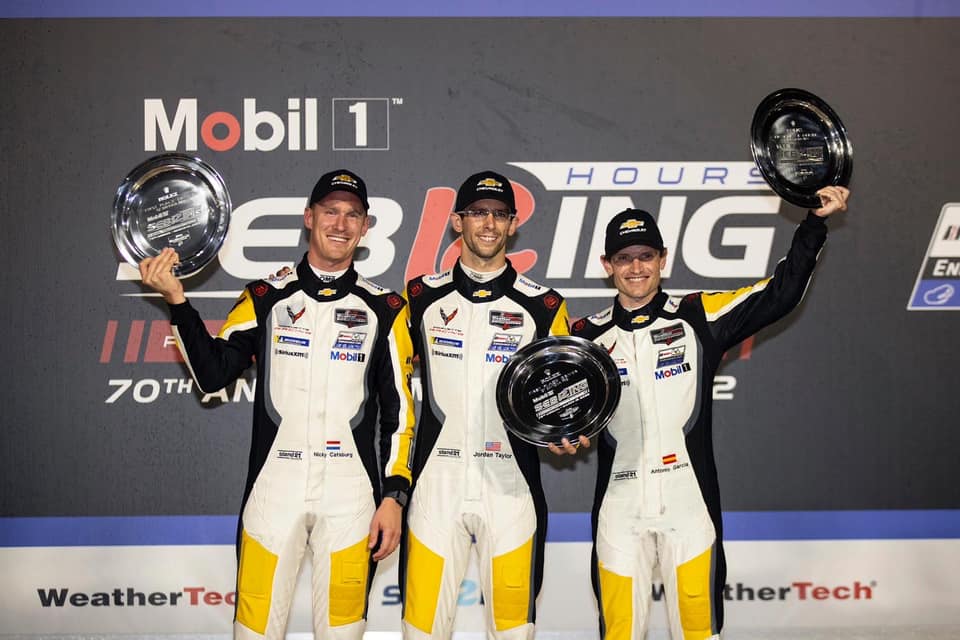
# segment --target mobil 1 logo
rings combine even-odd
[[[332,150],[390,150],[390,105],[403,105],[403,98],[332,98]]]

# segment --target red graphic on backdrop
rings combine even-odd
[[[141,363],[183,362],[174,338],[169,321],[161,320],[150,320],[148,329],[146,320],[134,320],[122,324],[117,320],[107,320],[99,361],[102,365],[113,362],[117,354],[123,353],[122,363]],[[722,359],[750,360],[755,339],[753,335],[724,354]],[[216,335],[226,320],[205,320],[204,323],[211,335]],[[572,323],[572,328],[577,331],[582,330],[586,324],[585,319],[581,318]],[[450,319],[456,314],[449,314]],[[125,346],[123,340],[126,336]]]
[[[460,255],[462,241],[458,238],[445,249],[441,256],[441,249],[448,232],[449,217],[453,209],[456,197],[456,190],[446,187],[435,187],[427,190],[419,225],[403,280],[408,281],[416,276],[444,271],[452,267]],[[515,194],[518,227],[523,225],[533,214],[535,203],[532,193],[521,184],[511,181]],[[507,254],[513,266],[518,273],[523,273],[533,267],[537,259],[537,252],[529,248]]]

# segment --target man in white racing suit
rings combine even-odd
[[[181,282],[170,273],[179,257],[169,248],[139,265],[144,283],[160,292],[170,307],[173,328],[183,357],[201,390],[210,393],[235,380],[255,360],[257,371],[251,450],[238,539],[238,567],[234,638],[284,638],[298,571],[307,546],[312,552],[313,624],[317,638],[360,640],[364,632],[368,595],[377,561],[392,553],[400,541],[402,508],[409,488],[413,417],[409,380],[412,370],[412,352],[407,325],[407,306],[402,297],[361,277],[352,266],[355,249],[369,226],[367,192],[361,177],[344,169],[323,175],[314,187],[303,215],[309,236],[308,251],[296,268],[246,285],[216,337],[211,337],[196,310],[187,302]]]
[[[406,640],[451,637],[460,586],[466,570],[472,544],[476,545],[488,638],[533,638],[536,597],[541,584],[547,508],[541,484],[537,446],[523,442],[505,429],[497,409],[495,391],[499,373],[517,349],[539,337],[568,334],[566,304],[558,293],[517,273],[506,257],[506,244],[517,228],[515,194],[508,179],[487,170],[469,177],[459,189],[450,224],[462,237],[461,258],[451,270],[410,280],[406,290],[411,312],[411,338],[420,360],[423,396],[417,431],[413,470],[414,480],[401,554],[401,585],[403,592],[403,633]]]
[[[826,237],[825,217],[847,208],[848,189],[837,186],[818,191],[822,206],[809,214],[796,230],[788,255],[777,265],[773,276],[735,291],[669,296],[660,289],[661,271],[665,266],[667,251],[652,215],[632,208],[615,215],[607,227],[602,264],[619,292],[611,307],[574,323],[572,333],[603,345],[616,362],[621,375],[622,397],[610,425],[598,437],[598,477],[592,516],[593,533],[592,580],[600,612],[600,634],[604,640],[643,640],[648,625],[653,571],[658,564],[664,587],[670,632],[674,640],[718,639],[723,623],[723,594],[726,572],[722,543],[720,496],[713,453],[711,395],[714,375],[725,351],[790,312],[801,300]]]

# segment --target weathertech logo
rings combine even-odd
[[[48,587],[44,589],[38,587],[37,591],[41,606],[46,608],[70,606],[77,607],[107,607],[111,606],[126,607],[198,606],[205,605],[211,606],[222,605],[233,607],[236,601],[235,592],[221,592],[210,590],[204,587],[185,587],[180,591],[158,591],[147,593],[139,591],[131,587],[118,587],[108,591],[89,592],[73,591],[67,588]]]
[[[835,585],[820,584],[810,581],[798,581],[786,585],[776,586],[749,586],[743,583],[725,584],[723,588],[723,600],[728,601],[757,601],[764,602],[809,601],[813,600],[822,601],[836,600],[851,601],[870,601],[874,599],[874,591],[877,587],[876,581],[864,582],[857,580],[847,584]],[[662,601],[666,595],[663,584],[654,584],[652,588],[653,601]]]

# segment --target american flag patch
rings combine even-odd
[[[326,440],[326,451],[341,451],[341,441],[337,440]]]
[[[662,457],[662,464],[667,465],[672,464],[677,462],[677,457],[675,453],[671,453]]]
[[[485,444],[485,451],[494,452],[499,452],[501,449],[501,441],[487,441]]]

